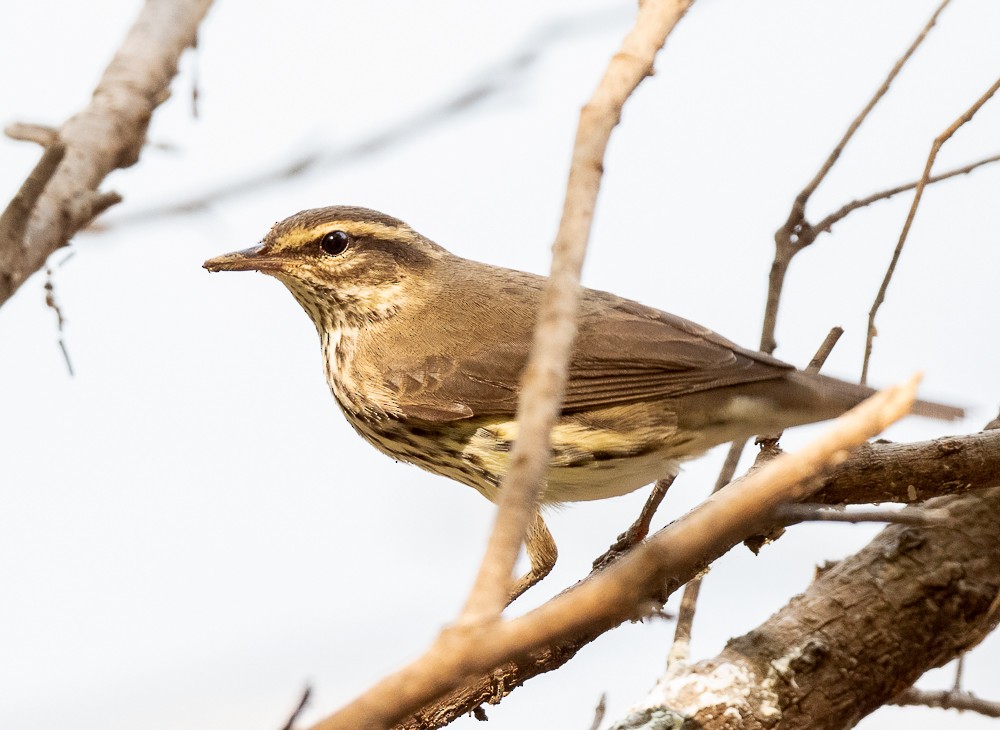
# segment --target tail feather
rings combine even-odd
[[[823,375],[815,374],[800,373],[795,373],[799,377],[808,379],[810,385],[818,389],[823,398],[838,404],[845,410],[859,403],[877,391],[873,388]],[[965,408],[923,400],[917,400],[914,404],[911,412],[915,415],[942,420],[952,421],[961,419],[965,417]]]

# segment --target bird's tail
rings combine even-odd
[[[823,375],[798,372],[794,376],[807,380],[808,385],[817,390],[823,400],[829,402],[832,409],[843,411],[861,402],[877,391],[873,388]],[[965,409],[958,407],[929,401],[916,400],[911,411],[915,415],[942,420],[954,421],[965,417]]]

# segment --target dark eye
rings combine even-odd
[[[350,237],[345,231],[339,230],[335,230],[327,233],[320,239],[320,246],[325,253],[331,256],[336,256],[341,254],[348,248],[350,241]]]

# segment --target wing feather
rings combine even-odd
[[[577,338],[571,360],[563,411],[570,412],[591,408],[655,399],[674,398],[714,388],[779,378],[795,368],[767,355],[744,349],[706,328],[689,321],[604,292],[583,289]],[[431,421],[448,421],[478,416],[501,415],[514,417],[521,375],[526,363],[534,322],[533,310],[526,315],[493,292],[485,292],[480,299],[473,297],[459,308],[467,319],[458,326],[453,322],[436,333],[440,348],[433,356],[417,351],[395,371],[385,374],[385,383],[397,399],[401,412],[410,417]],[[540,290],[540,280],[526,274],[525,282]]]

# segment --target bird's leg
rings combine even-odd
[[[525,547],[530,563],[530,570],[517,580],[510,594],[508,605],[528,589],[547,575],[555,564],[558,553],[556,545],[549,530],[537,511],[533,521],[529,527],[525,539]]]

